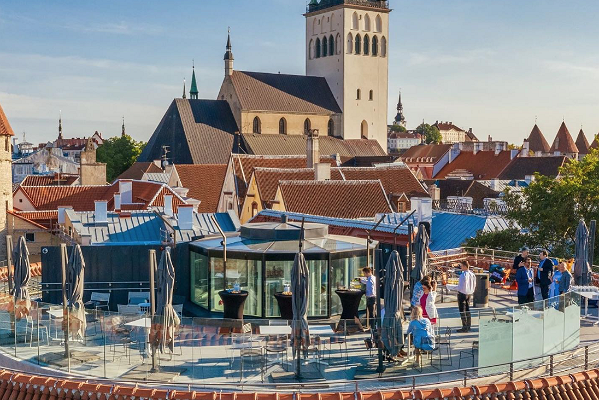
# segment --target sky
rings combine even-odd
[[[236,70],[305,74],[305,0],[240,0],[200,1],[106,0],[101,2],[20,0],[1,0],[0,5],[0,102],[16,134],[34,143],[52,140],[57,136],[58,116],[62,110],[63,137],[85,137],[98,130],[106,137],[120,135],[123,116],[127,133],[138,140],[148,140],[173,99],[181,96],[184,77],[189,85],[193,59],[201,98],[216,99],[224,75],[223,58],[228,26],[231,31]],[[393,119],[400,87],[408,129],[414,128],[422,122],[449,121],[465,129],[471,128],[480,139],[492,138],[519,144],[528,136],[536,120],[550,144],[564,119],[574,139],[582,125],[590,142],[599,129],[599,2],[587,0],[502,0],[391,0],[389,51],[389,122]]]

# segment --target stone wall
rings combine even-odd
[[[8,234],[7,217],[7,210],[12,210],[13,206],[12,191],[12,167],[10,136],[0,136],[1,141],[0,144],[0,263],[6,260],[7,255],[6,250],[6,235]]]

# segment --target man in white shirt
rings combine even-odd
[[[469,305],[471,297],[475,290],[476,284],[476,278],[474,273],[469,270],[469,266],[468,261],[464,260],[460,262],[461,272],[459,279],[457,290],[458,294],[457,293],[459,311],[461,315],[462,328],[457,331],[460,333],[469,332],[471,328],[471,315]]]
[[[376,279],[372,272],[371,267],[364,267],[363,270],[364,276],[360,280],[362,284],[365,284],[366,288],[366,293],[365,293],[367,302],[366,306],[368,315],[368,321],[369,327],[374,328],[374,325],[376,313]]]

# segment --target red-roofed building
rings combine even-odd
[[[502,172],[516,155],[518,151],[515,150],[511,151],[476,151],[471,152],[463,151],[451,162],[445,165],[434,177],[434,179],[465,179],[486,180],[498,178]]]
[[[195,199],[199,201],[198,212],[205,213],[224,212],[235,208],[233,203],[225,204],[220,204],[222,190],[225,180],[227,168],[227,164],[180,164],[175,166],[179,186],[188,189],[186,197]]]
[[[448,144],[466,142],[479,141],[473,133],[471,128],[467,131],[460,128],[455,125],[450,121],[443,122],[436,121],[433,126],[437,127],[440,132],[442,136],[442,143]]]
[[[410,148],[398,159],[405,163],[415,174],[417,178],[426,180],[431,178],[448,163],[450,159],[458,154],[457,150],[453,152],[451,144],[428,144],[430,145],[421,144]]]
[[[564,121],[563,121],[558,131],[553,143],[551,147],[551,152],[555,155],[564,155],[575,160],[578,156],[579,151],[568,130]]]
[[[51,175],[27,175],[24,179],[20,184],[22,186],[71,186],[75,185],[78,181],[80,175],[72,174],[62,174],[56,173]]]
[[[529,136],[526,140],[528,146],[528,150],[534,152],[535,155],[538,156],[546,155],[550,153],[550,146],[539,128],[536,123]]]

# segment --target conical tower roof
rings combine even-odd
[[[579,153],[582,154],[588,154],[590,146],[590,145],[582,129],[580,129],[575,143]]]
[[[593,142],[591,144],[589,148],[592,149],[592,148],[598,150],[599,148],[598,135],[596,135]]]
[[[0,104],[0,135],[3,135],[14,136],[14,132],[8,121],[8,120]]]
[[[198,92],[195,74],[195,69],[193,66],[192,81],[191,79],[190,94],[190,98],[195,99],[199,98],[198,97]]]
[[[564,121],[563,121],[555,138],[551,149],[552,153],[557,151],[563,154],[574,153],[578,153],[578,149],[573,140],[571,135],[568,130]]]
[[[529,143],[529,149],[534,152],[550,153],[550,146],[537,125],[535,124],[527,140]]]

